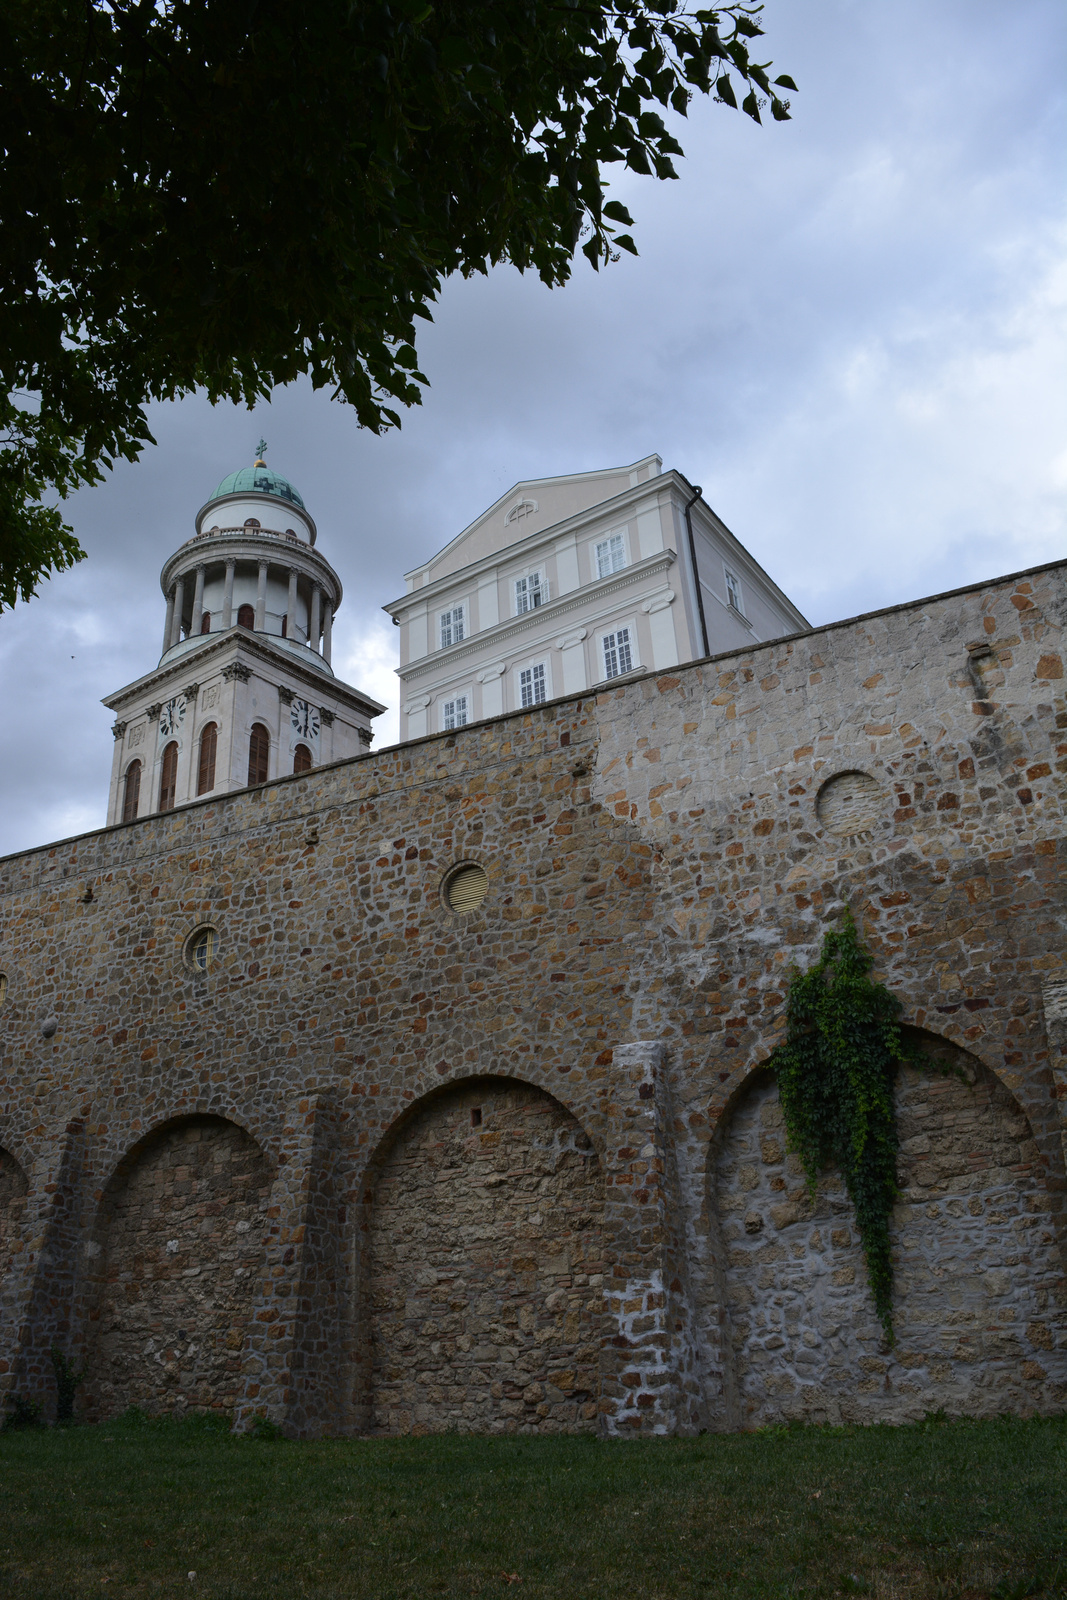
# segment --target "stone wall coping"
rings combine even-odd
[[[1001,589],[1045,573],[1059,572],[1067,575],[1067,560],[1061,559],[892,606],[888,606],[792,634],[705,657],[667,669],[652,669],[628,678],[622,688],[629,690],[647,681],[682,677],[708,665],[731,660],[746,660],[756,654],[855,627],[878,618],[905,614],[961,596]],[[255,791],[269,791],[291,783],[305,783],[357,764],[363,777],[368,779],[380,760],[411,755],[422,747],[477,734],[503,723],[546,713],[562,706],[596,700],[602,694],[615,692],[610,682],[575,694],[558,696],[532,708],[522,708],[476,722],[461,729],[443,730],[390,746],[364,756],[349,757],[313,769],[308,773],[285,775],[257,787]],[[224,806],[250,793],[248,789],[238,789],[227,794],[202,797],[166,814],[154,813],[127,823],[117,823],[0,857],[0,864],[27,859],[133,828],[173,821],[206,806]],[[188,670],[188,658],[182,658],[180,676]],[[572,755],[579,753],[581,745],[568,747]],[[431,773],[425,781],[432,781],[444,775]],[[122,694],[108,698],[111,705],[121,699]],[[249,649],[249,641],[242,640],[243,647]]]

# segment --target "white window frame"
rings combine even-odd
[[[441,731],[451,731],[469,725],[471,718],[471,692],[467,690],[459,693],[453,693],[450,698],[441,702]]]
[[[594,540],[592,546],[592,560],[594,581],[599,581],[627,568],[630,564],[629,553],[628,528],[622,527],[613,530],[601,537]],[[602,570],[604,563],[601,556],[602,551],[608,552],[607,570]]]
[[[531,709],[552,698],[551,670],[548,658],[542,658],[527,663],[515,670],[516,709]],[[531,682],[524,686],[523,681],[524,674],[531,674]],[[538,686],[544,691],[539,699],[536,692]],[[523,698],[526,693],[532,696],[528,699]],[[535,676],[540,672],[540,680]]]
[[[744,595],[740,578],[733,570],[723,563],[724,582],[726,590],[728,606],[747,621],[747,614],[744,607]]]
[[[543,568],[538,568],[512,579],[514,599],[514,615],[518,616],[525,615],[545,605],[549,597],[549,585]]]
[[[438,647],[444,649],[465,641],[469,636],[467,629],[468,617],[468,608],[465,600],[457,600],[448,608],[438,612]],[[446,627],[450,637],[445,639]],[[458,615],[458,637],[456,632]]]
[[[635,620],[631,618],[622,620],[611,627],[602,629],[597,636],[598,662],[598,682],[609,682],[641,669],[638,640],[638,632]],[[612,648],[618,654],[617,635],[623,631],[628,635],[624,648],[628,651],[630,659],[628,666],[619,668],[615,673],[609,674],[608,665],[609,640],[613,641]]]

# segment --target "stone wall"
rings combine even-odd
[[[1063,1228],[1067,961],[1067,715],[1063,671],[1067,568],[1060,564],[587,694],[0,860],[0,968],[10,980],[0,1019],[0,1141],[27,1175],[21,1242],[1,1294],[0,1385],[52,1403],[51,1341],[90,1361],[86,1405],[199,1403],[270,1415],[294,1434],[444,1424],[472,1405],[478,1426],[587,1426],[646,1433],[737,1425],[793,1402],[801,1371],[783,1344],[772,1368],[735,1360],[729,1262],[721,1238],[708,1166],[740,1092],[781,1039],[790,966],[815,960],[825,931],[846,904],[910,1024],[969,1054],[986,1090],[928,1076],[930,1161],[958,1162],[961,1108],[988,1102],[972,1133],[982,1174],[955,1172],[901,1226],[902,1271],[928,1287],[909,1298],[936,1307],[946,1282],[934,1244],[966,1263],[967,1303],[904,1323],[892,1366],[865,1330],[863,1280],[832,1282],[859,1262],[847,1213],[793,1223],[807,1280],[789,1285],[803,1304],[852,1295],[841,1367],[811,1344],[826,1403],[870,1413],[888,1378],[899,1408],[1057,1407],[1064,1337],[1050,1310]],[[373,1382],[367,1299],[385,1279],[366,1259],[389,1213],[374,1207],[381,1159],[439,1173],[418,1130],[471,1090],[504,1081],[589,1137],[602,1184],[600,1329],[595,1394],[584,1400],[591,1336],[559,1334],[575,1386],[528,1402],[516,1378],[497,1395],[454,1357]],[[188,1118],[224,1119],[261,1151],[262,1252],[238,1296],[226,1210],[204,1215],[176,1188],[154,1216],[152,1139]],[[461,860],[484,866],[489,890],[479,908],[460,916],[442,900],[443,878]],[[480,1208],[459,1161],[421,1185],[429,1215],[449,1219],[457,1200]],[[395,1344],[426,1324],[399,1278],[382,1313]],[[206,923],[218,930],[218,959],[205,974],[184,959],[187,938]],[[165,1255],[173,1238],[202,1240],[185,1268]],[[114,1277],[102,1301],[96,1245],[113,1250]],[[507,1249],[520,1212],[491,1210]],[[764,1249],[774,1217],[736,1249]],[[525,1378],[526,1333],[508,1358]]]
[[[97,1420],[133,1404],[148,1410],[233,1409],[241,1391],[242,1357],[259,1290],[270,1173],[262,1152],[242,1129],[220,1118],[194,1117],[165,1127],[124,1161],[105,1195],[90,1255],[97,1260],[86,1362],[85,1415]]]
[[[534,1088],[487,1079],[432,1098],[400,1130],[373,1183],[369,1204],[368,1289],[373,1367],[372,1426],[383,1433],[440,1430],[514,1432],[590,1430],[596,1425],[603,1274],[603,1192],[598,1160],[588,1136],[558,1102]]]
[[[1067,1403],[1067,1311],[1062,1262],[1031,1130],[1012,1094],[965,1051],[932,1044],[927,1067],[903,1067],[897,1085],[900,1196],[892,1216],[895,1345],[889,1346],[873,1308],[851,1202],[839,1176],[828,1172],[811,1204],[799,1160],[785,1152],[784,1120],[772,1074],[758,1072],[728,1116],[710,1173],[725,1260],[725,1304],[736,1420],[748,1427],[795,1419],[825,1422],[915,1419],[937,1408],[977,1415],[1062,1409]]]
[[[25,1247],[25,1217],[27,1202],[28,1180],[20,1165],[9,1152],[0,1147],[0,1322],[9,1324],[18,1317],[13,1294],[16,1278],[16,1265]],[[0,1378],[4,1374],[0,1367]]]

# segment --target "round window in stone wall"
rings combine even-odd
[[[816,801],[816,811],[819,823],[828,832],[837,836],[846,837],[863,833],[871,829],[885,810],[887,795],[882,785],[868,773],[861,771],[847,771],[833,776],[821,786]]]
[[[185,952],[186,963],[193,972],[203,973],[210,969],[215,960],[219,944],[218,931],[209,925],[195,930],[186,941]]]
[[[488,878],[484,868],[474,863],[463,863],[453,869],[446,877],[442,886],[442,894],[446,905],[454,912],[461,914],[470,912],[478,908],[485,898],[488,890]]]

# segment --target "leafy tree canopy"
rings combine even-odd
[[[605,198],[604,168],[619,164],[665,180],[680,149],[656,108],[684,112],[693,93],[710,94],[753,117],[787,118],[792,81],[754,59],[762,7],[746,3],[688,12],[679,0],[313,0],[0,0],[0,217],[0,350],[4,364],[0,427],[0,608],[32,595],[41,576],[69,566],[84,554],[51,500],[98,480],[119,455],[133,461],[150,438],[144,405],[202,389],[212,399],[251,403],[302,373],[354,406],[359,423],[377,432],[400,423],[397,408],[421,398],[414,319],[427,317],[444,277],[508,261],[555,286],[566,281],[579,246],[595,267],[622,249],[634,251],[626,208]]]

